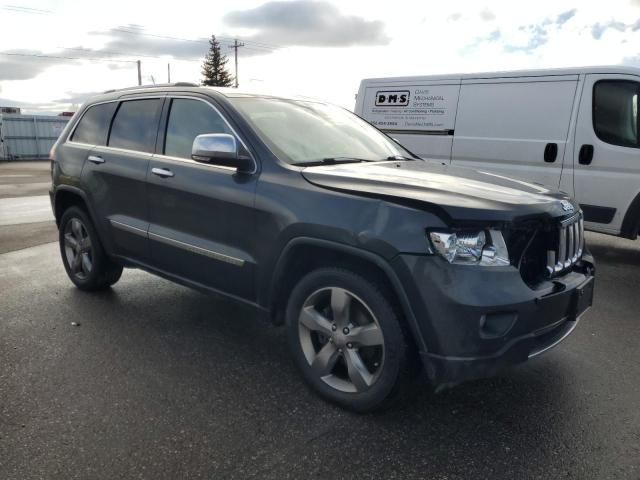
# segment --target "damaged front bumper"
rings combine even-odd
[[[428,378],[432,384],[439,385],[495,375],[505,368],[541,354],[558,344],[572,332],[582,315],[592,304],[594,285],[594,261],[586,252],[582,259],[573,269],[562,276],[545,282],[533,289],[524,283],[517,268],[473,268],[451,265],[436,257],[403,255],[396,259],[395,269],[401,276],[414,311],[425,348],[420,353]]]

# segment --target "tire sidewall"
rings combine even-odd
[[[287,334],[290,349],[295,361],[305,380],[323,397],[346,408],[361,412],[372,411],[382,406],[388,398],[392,396],[398,387],[402,370],[407,359],[407,347],[397,314],[380,289],[373,283],[353,272],[335,268],[322,268],[307,274],[293,289],[287,304],[286,315]],[[382,370],[374,385],[364,392],[349,393],[337,390],[329,386],[312,372],[301,346],[298,331],[298,319],[302,306],[310,294],[325,287],[339,287],[350,291],[362,300],[371,310],[375,316],[382,331],[384,339],[384,361]]]

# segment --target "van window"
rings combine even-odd
[[[171,105],[167,126],[164,150],[165,155],[191,159],[193,141],[197,135],[210,133],[222,133],[233,134],[220,115],[210,106],[199,100],[179,99],[173,99]]]
[[[82,117],[71,138],[71,141],[93,145],[105,145],[110,123],[117,104],[116,102],[112,102],[91,106]]]
[[[594,87],[593,100],[593,120],[594,130],[599,139],[610,144],[632,147],[640,147],[640,139],[638,125],[638,94],[640,90],[640,83],[630,81],[606,80],[597,82]]]
[[[161,99],[145,99],[143,100],[134,100],[122,102],[113,121],[108,144],[110,147],[114,147],[150,153],[154,151],[157,131],[158,115],[161,103]]]

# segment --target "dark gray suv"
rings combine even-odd
[[[239,91],[175,84],[107,92],[85,103],[53,148],[51,199],[60,234],[61,259],[72,282],[82,290],[92,291],[111,287],[120,277],[124,266],[140,268],[185,285],[226,296],[251,306],[274,322],[286,324],[292,357],[307,382],[324,397],[359,412],[379,409],[405,394],[420,369],[434,386],[495,374],[502,368],[540,354],[565,339],[592,301],[594,264],[585,248],[581,209],[566,194],[537,185],[418,158],[380,131],[346,110],[317,101],[243,93]]]

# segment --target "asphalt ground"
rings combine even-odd
[[[355,415],[323,402],[303,385],[287,353],[283,329],[259,321],[243,306],[195,292],[138,270],[128,270],[110,292],[84,294],[73,287],[61,266],[52,220],[0,227],[0,375],[0,479],[231,478],[282,478],[569,479],[639,479],[640,470],[640,243],[589,233],[586,239],[598,262],[595,302],[569,339],[542,356],[491,379],[470,382],[436,394],[421,386],[408,406],[377,415]],[[43,187],[23,184],[24,198],[44,195]],[[1,198],[0,213],[12,218]],[[0,163],[0,183],[7,181]]]

